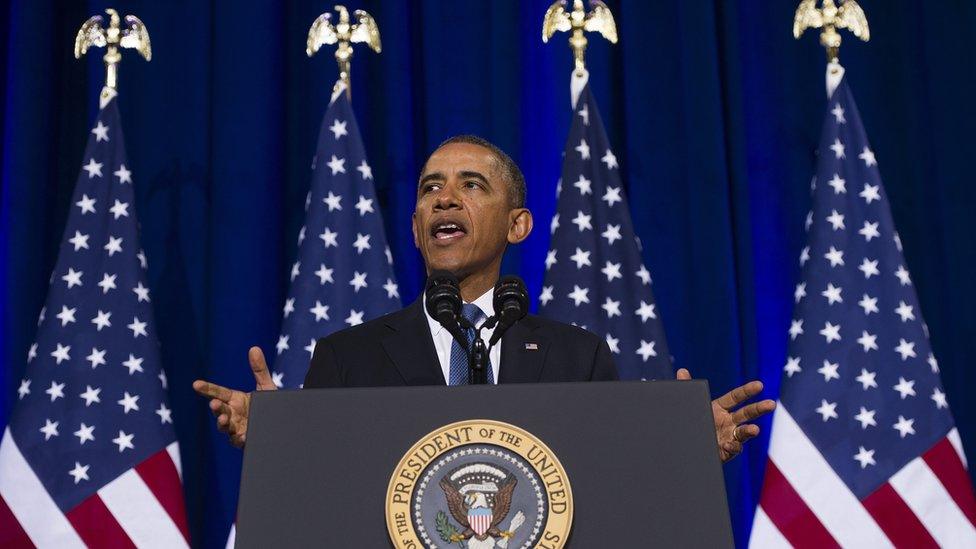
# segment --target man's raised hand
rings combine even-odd
[[[218,431],[228,434],[231,443],[241,449],[245,444],[250,400],[250,393],[234,390],[202,380],[195,380],[193,384],[193,389],[202,396],[210,398],[209,407],[211,411],[216,418]],[[256,384],[256,390],[261,391],[278,389],[273,381],[261,349],[255,346],[249,349],[248,358]]]
[[[753,381],[734,389],[712,401],[712,408],[720,458],[725,463],[740,453],[746,441],[755,437],[759,434],[760,430],[759,426],[749,422],[774,410],[776,405],[774,401],[769,399],[747,405],[737,409],[736,407],[759,394],[763,388],[763,384],[759,381]],[[675,376],[679,380],[691,380],[691,374],[686,368],[680,368]]]

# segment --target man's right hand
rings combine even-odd
[[[193,389],[202,396],[210,398],[209,407],[216,419],[218,431],[228,434],[231,443],[241,449],[245,443],[251,394],[231,389],[202,380],[195,380],[193,384]],[[255,346],[249,349],[248,357],[256,383],[256,390],[261,391],[278,389],[273,381],[261,349]]]

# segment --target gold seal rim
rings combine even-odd
[[[388,535],[394,547],[398,549],[409,547],[399,542],[401,537],[395,530],[395,519],[392,513],[391,504],[399,473],[403,470],[408,460],[415,452],[436,435],[460,427],[470,427],[474,428],[488,426],[507,429],[526,438],[545,452],[561,476],[566,496],[566,505],[565,518],[557,522],[564,523],[558,532],[563,538],[552,547],[561,548],[566,544],[572,528],[575,510],[572,488],[568,473],[558,457],[547,444],[535,435],[521,427],[509,423],[491,419],[470,419],[458,421],[438,427],[422,436],[406,451],[393,470],[389,481],[384,504],[385,517]],[[488,439],[480,440],[472,441],[441,452],[435,456],[440,456],[452,449],[473,444],[491,444],[503,447],[519,455],[542,479],[542,473],[525,454],[526,452],[499,441]],[[408,514],[407,526],[411,537],[418,538],[413,521]],[[555,521],[549,501],[550,509],[545,526]],[[411,500],[416,487],[416,482],[410,490]],[[419,546],[424,546],[418,539]],[[543,533],[549,529],[544,527]]]

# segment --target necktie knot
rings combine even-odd
[[[477,305],[470,303],[464,303],[462,309],[462,316],[474,326],[478,326],[485,317],[484,312]]]

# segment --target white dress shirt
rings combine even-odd
[[[437,320],[430,316],[425,307],[423,307],[429,325],[438,359],[445,379],[445,383],[449,383],[450,375],[450,366],[452,345],[454,341],[453,336]],[[494,315],[493,300],[493,287],[476,299],[473,303],[483,311],[486,319]],[[493,374],[493,380],[497,384],[499,376],[500,362],[501,340],[490,351],[489,358]],[[486,348],[495,328],[481,330],[481,336]]]

